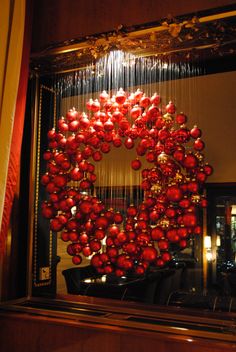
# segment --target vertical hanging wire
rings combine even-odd
[[[181,107],[181,101],[188,101],[187,107],[192,104],[191,98],[196,92],[196,80],[189,79],[184,89],[179,89],[183,87],[180,80],[198,76],[201,71],[188,63],[177,63],[170,59],[161,59],[155,56],[146,58],[140,57],[136,57],[131,54],[119,51],[113,51],[93,63],[87,64],[87,68],[64,74],[59,74],[54,77],[54,87],[57,92],[58,102],[58,116],[65,115],[66,111],[74,106],[81,114],[86,108],[86,103],[90,98],[97,99],[101,91],[106,90],[111,96],[117,92],[121,87],[130,93],[139,88],[146,94],[150,96],[156,92],[162,97],[161,106],[165,105],[170,99]],[[130,169],[129,175],[124,165],[124,160],[118,157],[120,153],[119,149],[114,148],[109,155],[103,155],[103,161],[99,163],[95,163],[96,173],[99,174],[97,183],[100,193],[103,192],[102,197],[105,197],[105,184],[111,189],[110,196],[115,198],[119,196],[116,185],[123,186],[127,196],[132,194],[134,182],[137,187],[141,181],[141,173],[135,173]],[[139,197],[138,191],[135,198]],[[134,201],[133,196],[130,197]],[[126,153],[127,156],[131,153]]]

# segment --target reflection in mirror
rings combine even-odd
[[[88,119],[93,118],[96,112],[88,110],[87,102],[96,100],[105,89],[111,98],[122,88],[127,97],[139,89],[150,98],[157,92],[162,98],[159,108],[164,110],[171,99],[177,108],[177,114],[184,112],[188,118],[186,126],[190,129],[196,124],[203,132],[203,139],[207,147],[204,151],[207,161],[216,166],[210,180],[220,182],[230,182],[234,167],[232,163],[224,167],[231,155],[225,155],[225,150],[229,150],[235,142],[232,130],[230,126],[234,107],[233,91],[218,88],[233,85],[235,72],[204,75],[204,66],[187,62],[173,64],[170,60],[163,61],[155,57],[140,58],[117,50],[98,60],[96,64],[90,65],[83,69],[54,75],[50,83],[56,93],[56,121],[51,117],[42,131],[44,135],[52,128],[63,122],[62,116],[66,117],[67,111],[73,107],[81,114],[88,111]],[[71,261],[71,243],[78,243],[76,230],[67,228],[62,235],[59,230],[57,237],[57,256],[61,257],[57,269],[57,293],[71,293],[139,301],[160,304],[175,304],[185,302],[185,295],[200,296],[205,294],[207,285],[213,298],[218,296],[217,288],[206,282],[206,274],[213,277],[208,264],[213,258],[212,243],[206,245],[206,257],[204,256],[202,231],[190,231],[187,245],[177,249],[170,243],[173,259],[167,264],[159,265],[157,270],[152,260],[147,272],[139,276],[120,271],[119,276],[112,272],[108,280],[104,280],[104,272],[91,266],[90,260],[93,253],[87,246],[83,251],[77,246],[83,263]],[[136,207],[142,204],[144,193],[149,190],[139,186],[144,182],[140,170],[136,171],[130,166],[137,156],[137,142],[135,138],[131,149],[130,145],[103,151],[101,162],[95,162],[95,169],[89,174],[94,176],[93,187],[84,187],[83,194],[103,200],[107,207],[124,216],[131,203]],[[83,223],[86,228],[97,239],[101,239],[102,251],[109,247],[118,255],[123,245],[121,235],[117,253],[116,244],[108,245],[107,236],[103,234],[103,224],[94,228],[96,217]],[[149,162],[140,155],[143,170],[151,167]],[[79,188],[78,179],[70,179],[69,187]],[[203,227],[204,216],[200,210],[197,225]],[[219,231],[217,235],[218,247],[222,249],[223,239]],[[46,172],[46,162],[42,161],[41,176]],[[223,226],[223,220],[217,217],[217,228]],[[192,198],[191,205],[200,202],[200,198]],[[137,249],[133,249],[133,253],[126,252],[126,257],[132,257]],[[158,218],[151,224],[151,228],[157,226]],[[120,133],[117,139],[129,137]],[[220,135],[223,143],[215,143]],[[190,151],[190,144],[186,143],[186,151]],[[120,229],[121,233],[127,224],[122,224]],[[72,230],[71,236],[68,240],[68,230]],[[80,239],[80,244],[86,241],[85,237]],[[154,260],[161,259],[158,252]],[[71,210],[76,214],[77,209],[73,206]],[[203,269],[206,258],[207,270]],[[222,137],[222,128],[227,138]],[[83,122],[86,129],[86,116]],[[53,198],[54,191],[48,196]],[[201,186],[201,197],[204,190]],[[179,296],[173,295],[179,291]],[[113,263],[109,261],[107,267]],[[219,254],[217,261],[221,260]],[[46,145],[41,149],[46,150]],[[83,158],[77,162],[83,162]]]

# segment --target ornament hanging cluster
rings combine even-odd
[[[131,271],[137,274],[144,274],[149,265],[162,267],[172,259],[173,253],[188,246],[189,238],[194,234],[198,235],[202,233],[198,215],[199,209],[206,207],[207,203],[203,193],[204,183],[213,170],[204,160],[203,150],[205,146],[201,137],[202,131],[195,125],[191,130],[186,126],[187,118],[183,113],[177,113],[173,103],[169,102],[165,107],[161,107],[161,99],[158,93],[149,98],[139,89],[134,93],[128,94],[122,88],[111,98],[104,90],[95,101],[91,99],[86,103],[87,112],[80,113],[73,108],[67,112],[66,117],[59,118],[57,129],[53,129],[48,132],[48,149],[43,156],[47,163],[47,171],[40,180],[45,187],[49,198],[42,203],[42,215],[50,221],[50,229],[55,232],[60,232],[62,240],[69,243],[67,249],[68,254],[72,256],[72,263],[81,264],[83,256],[91,258],[91,263],[101,275],[114,272],[119,277]],[[103,203],[93,192],[96,179],[95,162],[102,160],[104,153],[108,153],[112,147],[118,148],[123,145],[128,149],[136,148],[137,158],[131,162],[131,169],[140,170],[142,177],[141,187],[144,193],[143,199],[139,205],[129,205],[125,216],[114,209],[106,209]],[[150,163],[150,168],[142,168],[142,157]],[[105,239],[106,245],[101,245]]]

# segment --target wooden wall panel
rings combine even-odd
[[[218,7],[234,4],[235,2],[231,0],[180,0],[176,1],[170,0],[121,0],[117,1],[107,0],[35,0],[35,5],[33,29],[33,36],[32,49],[35,53],[46,47],[51,43],[63,41],[103,32],[111,31],[118,28],[119,25],[129,26],[142,24],[157,21],[162,18],[166,18],[168,14],[175,16]]]
[[[6,352],[19,352],[23,351],[34,352],[135,352],[170,352],[231,352],[236,351],[236,344],[230,343],[219,342],[201,339],[189,339],[183,336],[162,334],[135,330],[128,330],[116,327],[100,325],[95,325],[91,323],[89,327],[81,326],[81,322],[52,318],[31,316],[27,314],[0,313],[0,350]]]

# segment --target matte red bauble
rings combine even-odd
[[[119,126],[122,131],[125,131],[129,129],[130,125],[129,120],[128,122],[127,118],[123,117],[119,122]]]
[[[92,252],[98,252],[101,248],[101,242],[96,239],[92,240],[91,240],[89,244],[90,248],[91,248]]]
[[[79,187],[83,190],[85,190],[91,188],[91,183],[88,179],[84,179],[80,182]]]
[[[196,167],[197,167],[198,163],[197,159],[193,154],[189,154],[187,155],[186,155],[183,161],[183,166],[187,169],[192,169]]]
[[[140,275],[144,275],[145,271],[146,271],[144,267],[145,266],[139,265],[135,268],[135,272],[136,274],[142,276]]]
[[[108,219],[104,216],[102,216],[98,217],[95,221],[95,227],[97,228],[106,229],[108,227],[109,223]]]
[[[168,188],[166,194],[167,197],[169,201],[173,202],[177,202],[181,200],[183,198],[183,194],[181,189],[180,188],[180,187],[174,185],[169,187]]]
[[[131,166],[133,170],[139,170],[140,169],[142,165],[141,166],[141,161],[138,159],[136,159],[131,162]]]
[[[92,210],[92,205],[90,201],[86,200],[85,200],[81,202],[79,206],[80,210],[83,214],[89,214]]]
[[[92,154],[93,160],[98,162],[99,161],[102,159],[102,155],[101,152],[97,151]]]
[[[161,240],[159,241],[158,242],[158,247],[161,251],[164,250],[168,250],[169,246],[169,244],[167,240]]]
[[[188,213],[190,214],[184,214],[183,217],[183,224],[187,227],[193,227],[197,225],[197,219],[195,214],[194,214]]]
[[[157,258],[157,250],[153,247],[147,247],[145,248],[144,248],[141,254],[141,258],[146,261],[148,262],[152,262],[156,260]]]
[[[213,173],[213,169],[212,166],[211,166],[207,164],[204,166],[204,171],[207,176],[209,176]]]
[[[177,233],[180,238],[187,238],[188,236],[188,229],[185,227],[181,227],[177,229]]]
[[[46,219],[50,219],[54,217],[55,213],[55,212],[52,207],[46,206],[48,207],[43,207],[42,209],[42,213],[43,217],[48,218]]]
[[[75,255],[77,256],[73,256],[72,260],[73,264],[77,265],[81,264],[82,260],[82,257],[79,255]]]
[[[165,237],[165,233],[164,231],[161,227],[157,226],[157,227],[152,228],[151,233],[151,237],[152,239],[157,241]]]
[[[60,222],[58,218],[55,218],[51,220],[50,225],[50,229],[53,231],[57,232],[61,230],[62,230],[62,229],[64,225]]]
[[[170,253],[168,252],[164,252],[161,257],[164,262],[167,262],[171,260],[171,258],[172,258]]]
[[[123,222],[123,217],[121,213],[120,212],[116,212],[114,215],[114,222],[117,224],[119,224]]]
[[[131,255],[134,254],[138,253],[137,252],[137,245],[133,242],[129,242],[131,243],[126,244],[124,248],[127,253]]]
[[[125,232],[122,231],[118,233],[116,238],[117,238],[118,241],[122,244],[126,242],[128,238]]]
[[[177,115],[176,116],[176,122],[181,125],[187,122],[187,118],[185,114],[181,113]]]
[[[99,254],[95,254],[92,258],[91,260],[91,264],[96,268],[102,267],[103,263],[101,259],[100,260],[100,256]]]

